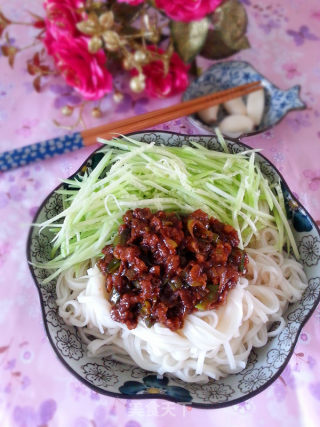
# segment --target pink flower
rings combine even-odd
[[[320,21],[320,8],[319,10],[315,10],[311,12],[311,17]]]
[[[37,119],[27,119],[22,122],[22,126],[15,131],[16,134],[26,138],[30,137],[32,134],[33,128],[37,126],[39,122],[39,120]]]
[[[111,90],[112,86],[112,78],[106,67],[106,56],[102,48],[96,54],[91,54],[88,49],[88,39],[85,37],[70,38],[62,35],[60,38],[52,43],[52,47],[55,53],[54,57],[57,66],[68,84],[76,89],[85,99],[92,100],[98,100]]]
[[[317,191],[320,186],[320,170],[313,170],[307,169],[303,171],[304,178],[305,177],[309,179],[308,186],[311,191]]]
[[[118,0],[119,3],[126,3],[132,6],[136,6],[144,2],[146,0]]]
[[[11,248],[11,244],[8,242],[3,242],[5,243],[1,243],[0,248],[0,266],[2,266],[5,262],[7,258],[7,256],[10,252]]]
[[[91,54],[88,49],[88,38],[82,35],[77,29],[76,24],[86,17],[79,9],[83,6],[83,1],[79,0],[46,0],[44,4],[47,16],[45,20],[46,28],[44,43],[49,54],[53,56],[57,67],[64,77],[67,83],[78,91],[85,99],[92,100],[99,99],[111,90],[112,84],[112,78],[106,67],[106,56],[102,48],[96,54]]]
[[[45,0],[44,7],[46,12],[45,25],[45,34],[44,43],[50,56],[55,54],[51,44],[61,36],[72,37],[79,34],[79,33],[75,25],[82,20],[83,16],[78,12],[78,8],[83,5],[83,2],[79,0]]]
[[[153,97],[165,97],[174,95],[185,90],[188,85],[188,72],[189,66],[185,65],[176,52],[172,54],[170,61],[168,74],[164,75],[164,63],[160,60],[156,60],[151,62],[143,67],[143,72],[146,77],[146,90],[149,95]],[[165,52],[164,51],[154,46],[149,46],[148,49],[152,51],[156,51],[161,54]],[[134,76],[138,73],[136,69],[133,72]]]
[[[286,71],[286,77],[289,79],[291,79],[298,76],[301,76],[301,74],[297,69],[297,68],[296,64],[292,63],[285,63],[282,67],[283,70]]]
[[[170,18],[174,20],[188,22],[201,19],[208,14],[214,11],[220,4],[223,0],[155,0],[156,6],[161,9],[163,9]]]

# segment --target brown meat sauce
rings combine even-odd
[[[139,317],[144,319],[148,327],[158,322],[174,331],[183,327],[185,317],[194,311],[214,309],[225,302],[228,292],[237,284],[239,277],[245,274],[248,261],[246,253],[238,248],[239,240],[236,230],[230,225],[224,224],[199,210],[185,216],[161,211],[154,213],[147,208],[126,211],[113,245],[106,246],[103,250],[104,257],[99,261],[99,268],[106,277],[106,289],[112,306],[111,315],[114,320],[126,324],[129,329],[136,328]]]

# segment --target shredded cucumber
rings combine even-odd
[[[279,183],[271,186],[261,172],[255,160],[255,150],[234,154],[229,153],[221,134],[217,134],[225,152],[218,152],[207,149],[195,142],[193,146],[173,147],[156,146],[154,143],[146,144],[127,137],[107,141],[99,139],[105,145],[100,151],[104,155],[93,171],[75,179],[64,180],[68,187],[57,191],[62,195],[64,210],[54,217],[38,225],[40,229],[49,228],[54,233],[52,254],[54,258],[41,267],[55,270],[45,281],[49,281],[71,266],[99,256],[103,247],[112,243],[125,210],[146,207],[154,211],[165,210],[187,213],[200,209],[224,222],[233,226],[239,234],[241,247],[247,246],[254,235],[258,234],[259,230],[267,226],[278,229],[280,237],[279,249],[286,245],[299,257],[296,245],[285,214],[283,195]]]

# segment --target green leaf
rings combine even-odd
[[[217,9],[213,15],[213,19],[214,29],[208,31],[207,39],[201,51],[201,55],[209,59],[219,59],[227,57],[234,54],[239,51],[250,47],[249,41],[245,35],[247,27],[247,17],[245,7],[237,0],[227,0]]]
[[[187,23],[178,21],[171,21],[170,25],[172,38],[177,52],[184,61],[184,62],[188,62],[192,61],[195,56],[199,53],[203,46],[205,42],[208,32],[210,22],[208,18],[204,18],[204,19]]]
[[[236,47],[231,47],[227,45],[221,36],[220,32],[209,30],[206,42],[200,54],[204,57],[208,59],[222,59],[233,55],[239,51],[245,49],[249,48],[250,46],[249,42],[246,36],[243,36],[238,42]]]

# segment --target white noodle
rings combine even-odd
[[[266,344],[268,338],[280,334],[285,324],[283,314],[289,302],[298,301],[306,287],[306,278],[301,265],[285,253],[279,253],[275,248],[278,235],[276,230],[268,229],[260,232],[252,248],[246,248],[249,259],[247,278],[240,278],[238,285],[228,293],[227,303],[216,310],[194,313],[186,318],[183,329],[174,332],[158,323],[148,329],[142,319],[134,330],[128,330],[126,325],[113,321],[110,315],[111,306],[106,297],[104,277],[96,265],[89,269],[85,277],[87,264],[75,273],[74,267],[61,274],[57,282],[57,301],[60,314],[66,323],[78,327],[81,337],[88,346],[88,355],[93,356],[110,356],[117,360],[137,365],[144,369],[156,372],[161,375],[165,373],[170,373],[187,382],[203,382],[210,378],[217,379],[228,374],[241,371],[245,366],[252,347],[260,347]],[[279,323],[275,330],[268,332],[269,326],[275,322]]]

